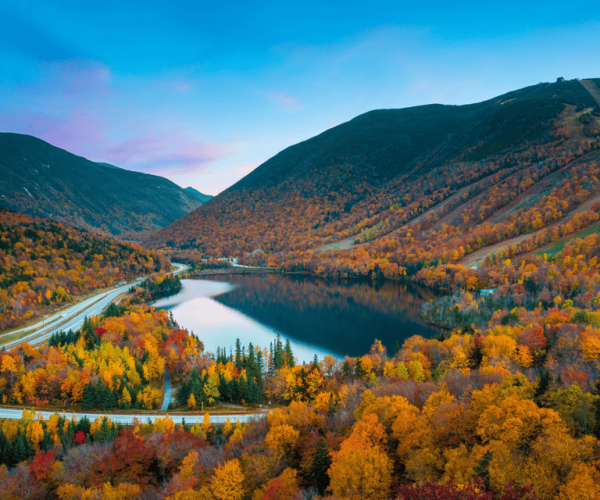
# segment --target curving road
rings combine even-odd
[[[134,285],[143,279],[140,278],[126,285],[101,294],[77,304],[62,311],[57,317],[51,321],[43,321],[32,327],[33,328],[37,327],[34,331],[16,340],[2,344],[4,347],[9,348],[27,342],[32,345],[38,344],[46,341],[49,337],[58,332],[78,329],[83,323],[85,318],[99,314],[115,299],[120,295],[124,293]],[[8,335],[12,336],[16,332],[10,332]],[[0,343],[2,339],[0,336]]]
[[[33,325],[13,331],[7,333],[0,337],[0,344],[7,348],[13,347],[22,343],[27,342],[32,345],[44,342],[52,335],[61,331],[76,330],[82,325],[85,318],[99,314],[115,299],[134,285],[144,280],[146,277],[141,277],[124,285],[118,286],[111,290],[85,300],[61,311]],[[3,337],[8,336],[12,337],[13,335],[24,332],[31,332],[18,339],[6,343],[2,343]],[[173,274],[179,274],[188,269],[187,265],[171,263],[176,269]]]
[[[165,379],[165,385],[162,405],[161,407],[161,411],[166,411],[172,399],[172,390],[170,374],[169,370],[165,369],[164,375]]]
[[[34,345],[45,341],[48,337],[57,332],[77,329],[82,325],[85,317],[99,314],[116,298],[137,283],[145,279],[141,277],[127,284],[86,300],[62,311],[47,319],[32,326],[11,332],[11,334],[24,331],[35,330],[21,339],[5,344],[7,348],[26,341]],[[73,414],[78,419],[86,417],[92,420],[105,414],[114,422],[125,424],[133,424],[135,419],[142,422],[159,417],[164,417],[168,413],[145,414],[94,413],[77,412]],[[210,417],[211,422],[215,424],[225,423],[228,417],[233,423],[237,420],[243,423],[266,415],[268,412],[263,411],[247,414],[217,414]],[[187,424],[203,423],[204,413],[172,415],[171,417],[175,423],[181,423],[184,418]],[[166,411],[172,396],[169,371],[165,371],[165,392],[161,411]],[[23,409],[0,408],[0,419],[21,419]],[[176,269],[173,274],[179,274],[187,270],[188,266],[181,264],[171,263]],[[45,420],[58,412],[39,411]],[[73,415],[68,412],[67,416]]]

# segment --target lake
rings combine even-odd
[[[328,282],[307,277],[293,278],[276,275],[231,275],[214,277],[209,280],[182,280],[182,290],[177,294],[157,301],[154,306],[171,311],[180,326],[194,332],[203,342],[207,351],[214,352],[217,347],[234,347],[237,337],[245,347],[251,342],[262,347],[268,347],[278,333],[285,339],[289,339],[298,362],[311,361],[316,353],[320,360],[327,353],[340,358],[367,354],[375,338],[381,340],[391,354],[396,344],[413,335],[432,337],[436,332],[422,321],[419,314],[423,301],[435,298],[435,293],[430,290],[388,282],[372,284],[365,282]]]

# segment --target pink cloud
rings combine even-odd
[[[268,97],[273,103],[277,105],[280,110],[287,112],[296,112],[300,111],[304,109],[305,105],[301,103],[298,97],[292,96],[285,91],[280,90],[276,90],[269,93]]]
[[[104,128],[100,120],[92,113],[76,110],[67,118],[58,118],[39,113],[26,112],[18,114],[0,113],[0,131],[20,133],[35,136],[53,145],[94,161],[113,163],[119,166],[139,171],[161,175],[193,173],[207,168],[214,161],[226,155],[225,149],[219,145],[200,142],[192,139],[180,132],[166,132],[136,137],[116,144],[106,139]]]
[[[17,114],[0,113],[0,130],[32,135],[59,147],[66,149],[77,154],[83,154],[85,149],[81,146],[92,143],[97,144],[104,141],[104,132],[102,124],[95,114],[79,110],[74,110],[69,118],[59,118],[40,113],[25,112]]]
[[[225,152],[221,146],[195,141],[180,133],[159,133],[148,136],[137,137],[106,149],[106,157],[108,161],[123,165],[135,166],[136,170],[142,170],[148,172],[168,172],[187,173],[204,169],[215,160],[224,156]]]

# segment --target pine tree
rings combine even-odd
[[[16,464],[13,445],[11,444],[10,440],[7,439],[4,447],[2,451],[1,462],[7,465],[7,467],[11,468]]]
[[[274,347],[273,358],[274,369],[277,370],[284,366],[284,360],[283,349],[280,334],[277,334]]]
[[[235,368],[239,371],[241,371],[243,366],[242,363],[242,359],[241,344],[239,338],[236,341],[235,359],[234,364]]]
[[[91,429],[91,423],[89,419],[85,416],[78,421],[76,428],[76,432],[80,431],[84,433],[85,434],[89,434]]]
[[[29,442],[23,434],[19,430],[18,432],[13,450],[14,462],[16,464],[25,461],[32,457],[35,453]]]
[[[315,353],[313,361],[311,366],[310,371],[312,371],[315,369],[319,370],[319,363],[317,354]]]
[[[3,451],[9,441],[8,441],[1,428],[0,430],[0,464],[4,463],[3,458]]]
[[[549,371],[541,368],[540,372],[540,376],[538,380],[538,384],[535,391],[534,396],[534,400],[541,408],[543,405],[543,397],[550,388],[553,381],[553,378]]]
[[[316,489],[320,495],[324,495],[326,489],[329,485],[329,477],[327,473],[332,461],[324,439],[320,437],[317,442],[314,457],[308,472],[308,477],[310,486]]]
[[[40,445],[40,449],[43,451],[49,451],[53,449],[54,447],[54,442],[51,435],[46,431],[44,431],[44,434],[43,439]]]
[[[269,358],[267,361],[267,372],[269,377],[270,377],[274,376],[275,368],[274,364],[273,351],[273,344],[271,341],[269,348]]]
[[[260,389],[261,387],[262,390],[263,382],[263,377],[264,363],[263,354],[261,350],[258,350],[257,354],[256,355],[256,371],[255,375],[256,381]]]
[[[394,354],[394,358],[400,351],[401,347],[399,343],[399,341],[397,341],[395,347]]]
[[[249,346],[248,352],[248,356],[246,360],[245,366],[247,370],[252,376],[256,376],[257,369],[256,364],[256,357],[254,347],[252,343],[250,343]]]
[[[231,398],[230,385],[226,380],[223,374],[224,373],[219,373],[219,385],[220,399],[223,401],[231,401]]]
[[[295,363],[292,348],[289,339],[286,339],[285,352],[285,362],[286,366],[291,367],[293,367]]]
[[[186,405],[189,398],[190,393],[191,393],[190,389],[190,385],[188,381],[184,381],[180,386],[177,392],[176,397],[177,400],[181,407]]]
[[[94,442],[103,443],[111,442],[117,437],[119,429],[111,423],[110,424],[107,417],[103,417],[103,419],[100,428],[95,432],[94,437]]]
[[[247,394],[247,388],[248,382],[245,376],[243,376],[239,378],[238,383],[238,390],[237,392],[238,400],[237,402],[239,403],[246,398]]]
[[[349,375],[351,371],[349,362],[346,360],[343,365],[342,368],[342,374],[344,377],[345,378]]]
[[[246,389],[244,398],[248,403],[252,404],[256,404],[260,402],[261,398],[261,394],[258,386],[253,376],[250,375],[248,378],[248,382],[246,386]]]

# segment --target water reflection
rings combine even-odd
[[[233,275],[212,278],[208,280],[185,280],[183,288],[178,295],[159,301],[156,305],[171,309],[178,322],[200,335],[208,350],[233,345],[237,336],[245,345],[249,342],[263,346],[268,345],[276,331],[291,339],[299,361],[310,360],[315,352],[321,358],[325,352],[342,357],[346,355],[355,356],[365,354],[376,337],[392,352],[395,344],[413,335],[431,336],[436,333],[423,323],[419,315],[423,301],[434,297],[433,291],[386,282],[375,285],[368,283],[332,283],[306,278],[287,278],[276,275],[256,276]]]
[[[206,351],[215,353],[217,347],[234,348],[237,337],[245,347],[252,342],[255,346],[266,347],[273,341],[278,332],[269,326],[253,319],[241,312],[226,306],[214,300],[219,295],[235,290],[236,286],[225,282],[218,282],[203,280],[182,280],[182,289],[178,294],[158,300],[152,305],[170,311],[181,326],[196,334],[204,343]],[[321,359],[329,352],[322,349],[317,345],[309,345],[305,342],[291,340],[292,348],[298,362],[312,360],[315,354]]]

